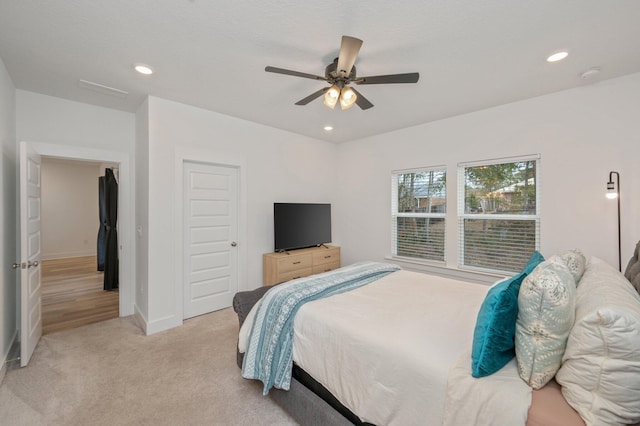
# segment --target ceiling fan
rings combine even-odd
[[[269,66],[265,67],[266,72],[278,73],[328,82],[330,86],[317,91],[295,103],[297,105],[305,105],[324,94],[324,104],[333,109],[339,100],[342,109],[349,109],[355,102],[363,111],[375,106],[357,91],[349,85],[353,84],[368,84],[415,83],[419,80],[419,73],[410,73],[363,77],[357,77],[356,72],[355,62],[363,41],[349,36],[342,36],[342,40],[339,55],[333,62],[326,67],[324,77],[306,73]]]

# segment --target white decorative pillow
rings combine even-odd
[[[554,377],[560,367],[568,335],[574,321],[575,281],[566,264],[556,256],[553,257],[537,266],[531,274],[526,277],[521,286],[518,297],[518,315],[516,324],[515,345],[516,355],[520,377],[532,388],[539,389]]]
[[[562,365],[555,378],[562,387],[562,393],[569,404],[578,412],[588,425],[605,425],[640,423],[640,296],[629,282],[617,270],[593,256],[576,292],[576,315],[575,324],[569,336]]]
[[[584,255],[578,250],[574,249],[566,252],[559,257],[564,261],[575,280],[577,286],[585,271],[586,267],[586,259]]]

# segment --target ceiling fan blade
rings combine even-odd
[[[337,71],[339,76],[345,78],[349,76],[363,42],[362,40],[348,36],[342,36],[341,46],[338,58]]]
[[[379,84],[402,83],[416,83],[419,79],[419,73],[416,72],[414,73],[396,74],[379,76],[361,77],[353,81],[353,83],[360,84]]]
[[[305,105],[319,97],[323,95],[329,88],[330,87],[327,87],[319,90],[306,97],[295,103],[295,105]]]
[[[351,88],[356,95],[356,99],[355,103],[363,110],[369,109],[370,108],[374,106],[373,104],[360,93],[355,89],[352,86]]]
[[[328,80],[324,77],[319,76],[301,72],[295,71],[269,66],[265,67],[266,72],[278,73],[281,74],[294,76],[312,79],[317,80],[327,81]]]

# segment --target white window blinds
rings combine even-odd
[[[392,172],[392,252],[394,256],[424,259],[438,261],[444,261],[445,245],[446,186],[446,174],[444,166],[440,167],[403,171]]]
[[[540,191],[539,183],[540,161],[538,155],[526,157],[492,160],[484,162],[462,163],[458,165],[458,217],[459,231],[458,240],[459,266],[495,271],[517,272],[524,266],[534,251],[539,249],[540,221],[539,209]]]

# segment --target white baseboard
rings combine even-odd
[[[2,360],[2,364],[0,367],[0,386],[2,385],[4,378],[6,374],[7,367],[6,366],[6,358],[5,356]]]
[[[146,330],[146,334],[149,335],[153,334],[173,328],[182,325],[183,323],[182,319],[175,316],[176,315],[172,315],[153,321],[147,321]]]
[[[137,305],[137,304],[134,303],[134,318],[138,326],[141,328],[145,335],[147,335],[147,320],[145,316],[141,313]]]
[[[149,335],[164,331],[179,326],[183,325],[183,320],[174,315],[169,316],[153,321],[149,321],[140,311],[137,305],[134,305],[134,317],[138,325],[146,335]]]
[[[1,360],[0,371],[0,386],[2,385],[7,369],[7,363],[8,357],[14,345],[17,341],[18,335],[18,330],[16,329],[8,347],[3,355]]]
[[[43,253],[42,260],[48,260],[63,259],[79,257],[97,256],[96,250],[90,250],[88,251],[74,251],[70,252],[52,253],[46,253],[48,254]]]

